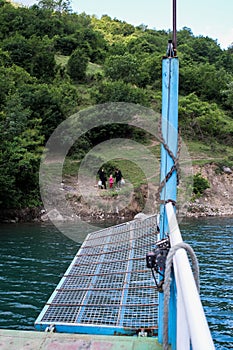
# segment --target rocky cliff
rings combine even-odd
[[[219,173],[218,168],[215,164],[207,164],[203,166],[194,166],[193,169],[194,174],[199,173],[208,180],[210,184],[210,188],[205,190],[204,194],[199,198],[192,201],[188,204],[188,209],[187,216],[197,216],[195,217],[204,216],[233,216],[233,170],[226,167]]]

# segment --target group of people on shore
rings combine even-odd
[[[115,174],[110,174],[109,178],[108,179],[105,171],[104,168],[101,168],[98,172],[99,179],[98,183],[98,187],[103,189],[107,189],[107,182],[110,189],[113,189],[115,184],[116,189],[120,189],[121,187],[122,182],[124,182],[123,176],[121,170],[117,168],[114,173]]]

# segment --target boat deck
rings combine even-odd
[[[56,332],[87,334],[118,335],[134,335],[143,330],[149,335],[157,335],[158,303],[158,294],[151,272],[146,266],[146,253],[152,250],[157,240],[157,216],[151,216],[142,220],[136,220],[91,233],[87,237],[68,269],[42,311],[35,323],[35,329],[44,330],[49,327],[53,327]]]
[[[0,330],[0,350],[17,350],[21,349],[34,350],[71,350],[75,349],[96,350],[162,350],[162,347],[155,338],[138,337],[124,336],[120,337],[108,336],[96,336],[73,334],[64,334],[41,332],[32,331]]]

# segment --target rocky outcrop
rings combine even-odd
[[[90,192],[88,195],[92,202],[85,201],[82,195],[80,195],[76,178],[69,177],[65,182],[61,184],[61,188],[54,192],[64,191],[67,200],[72,209],[72,215],[63,214],[56,206],[56,200],[53,208],[47,212],[42,208],[28,208],[20,210],[5,210],[0,213],[0,222],[10,222],[14,223],[21,222],[46,221],[57,221],[61,222],[66,221],[75,221],[76,218],[80,218],[86,221],[102,221],[107,220],[116,222],[133,219],[137,213],[143,212],[146,204],[150,208],[152,212],[158,212],[158,203],[156,207],[156,188],[152,188],[148,189],[146,185],[142,185],[137,191],[133,191],[128,205],[121,206],[120,192],[115,194],[101,189],[98,193],[96,186],[90,186]],[[195,198],[187,203],[184,215],[188,217],[215,216],[233,216],[233,172],[231,168],[227,167],[223,167],[220,172],[218,167],[214,164],[208,164],[201,166],[193,166],[193,174],[199,173],[209,181],[210,186],[200,198]],[[94,202],[90,196],[92,191],[95,191],[100,197],[101,201],[95,206],[96,196]],[[128,200],[126,191],[123,197],[124,200]],[[53,200],[56,199],[56,193],[54,193]]]
[[[9,209],[1,210],[0,213],[0,222],[3,223],[10,223],[29,222],[37,222],[41,221],[41,216],[44,211],[43,208],[39,207],[41,208],[34,208],[14,209]]]
[[[208,180],[210,184],[210,188],[206,190],[203,195],[199,198],[197,198],[189,203],[188,206],[187,216],[193,216],[197,217],[204,216],[233,216],[233,172],[230,168],[226,167],[220,169],[214,164],[207,164],[203,166],[194,166],[193,169],[194,174],[199,173]]]

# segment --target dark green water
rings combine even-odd
[[[233,239],[233,218],[220,218],[218,219],[208,219],[190,220],[181,225],[183,239],[192,246],[196,253],[199,262],[201,287],[201,297],[214,341],[217,349],[233,349],[233,271],[232,267]]]
[[[1,240],[0,255],[0,328],[34,330],[34,322],[41,310],[63,275],[79,248],[79,244],[67,238],[51,225],[29,224],[21,224],[17,225],[0,225],[0,236]],[[232,287],[233,283],[232,256],[233,218],[222,218],[220,219],[200,219],[186,220],[181,223],[181,229],[184,240],[192,245],[197,255],[200,267],[201,289],[201,296],[215,345],[217,350],[233,349],[233,315],[232,310],[233,302]],[[80,241],[84,236],[80,234]]]

